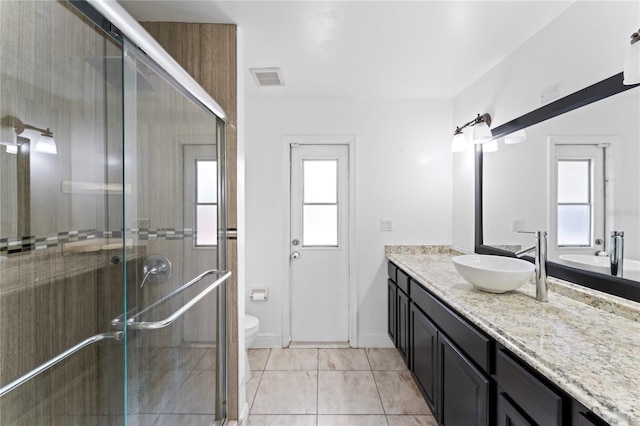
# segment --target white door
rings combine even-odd
[[[605,170],[604,163],[606,144],[559,144],[554,147],[555,154],[554,163],[551,169],[552,173],[552,200],[550,212],[550,223],[552,227],[549,237],[549,257],[570,253],[594,254],[605,249]]]
[[[290,243],[290,285],[291,341],[296,342],[347,342],[349,338],[349,194],[349,162],[347,145],[303,145],[291,144]]]

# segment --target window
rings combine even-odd
[[[195,243],[196,247],[217,246],[217,161],[211,160],[196,160],[196,222]]]
[[[337,182],[338,160],[303,160],[303,206],[302,231],[303,247],[338,247],[338,197]]]
[[[593,223],[593,209],[592,190],[593,184],[592,161],[588,159],[558,159],[557,164],[557,241],[558,247],[586,247],[591,246]]]

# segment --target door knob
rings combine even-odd
[[[300,253],[297,251],[296,251],[292,253],[291,256],[292,259],[296,259],[300,257]]]

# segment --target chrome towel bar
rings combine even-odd
[[[127,327],[134,329],[158,329],[166,327],[171,324],[212,291],[228,279],[231,275],[231,271],[207,270],[161,299],[137,313],[127,320]],[[136,318],[176,295],[181,293],[193,285],[199,282],[206,277],[213,274],[222,274],[212,283],[168,317],[162,320],[156,321],[136,321]],[[112,321],[112,326],[122,326],[122,315]]]
[[[124,336],[124,331],[115,331],[117,332],[112,332],[97,334],[84,340],[37,367],[6,385],[0,388],[0,397],[1,397],[43,372],[85,347],[97,342],[106,339],[114,339],[118,341],[122,340]]]

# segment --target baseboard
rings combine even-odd
[[[358,348],[393,348],[394,344],[393,343],[387,334],[362,334],[358,336]],[[259,332],[250,348],[282,348],[282,336],[274,334],[260,334]]]
[[[270,334],[264,334],[258,333],[253,343],[250,348],[282,348],[282,335]]]
[[[395,347],[393,343],[387,334],[359,334],[358,337],[358,348],[391,348]]]
[[[248,425],[249,410],[249,406],[247,402],[246,401],[243,405],[241,412],[240,411],[239,422],[238,420],[239,425]]]

